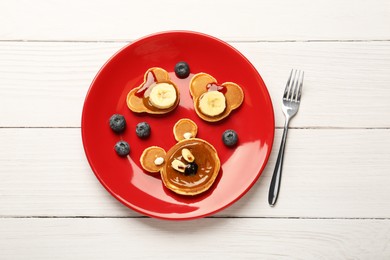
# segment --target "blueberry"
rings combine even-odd
[[[222,139],[225,145],[231,147],[235,145],[238,141],[238,137],[237,133],[233,130],[231,130],[229,129],[224,132],[222,136]]]
[[[184,174],[187,176],[195,175],[196,174],[198,169],[198,165],[194,162],[192,162],[190,163],[186,166]]]
[[[183,79],[188,77],[190,73],[190,69],[189,65],[185,62],[181,61],[183,62],[178,62],[175,66],[175,73],[178,78]]]
[[[136,127],[136,133],[138,137],[142,138],[146,138],[150,136],[151,130],[150,125],[146,122],[140,122],[142,123],[138,123]]]
[[[116,133],[121,133],[125,130],[126,124],[126,122],[124,116],[119,114],[115,114],[110,117],[109,124],[112,130]]]
[[[120,141],[116,143],[114,147],[115,150],[119,156],[124,157],[129,154],[130,150],[130,147],[128,143],[124,141]]]

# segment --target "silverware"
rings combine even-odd
[[[268,197],[268,201],[270,206],[274,206],[277,200],[279,192],[281,180],[283,161],[285,147],[288,130],[288,127],[290,119],[295,116],[299,108],[301,98],[302,88],[304,76],[304,72],[300,70],[296,70],[292,69],[287,82],[283,97],[283,102],[282,109],[286,118],[285,122],[283,135],[275,167],[270,186]]]

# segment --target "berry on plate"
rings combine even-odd
[[[175,66],[175,73],[178,78],[183,79],[188,77],[190,73],[190,68],[188,64],[188,63],[181,61],[182,62],[178,62]]]
[[[151,132],[151,128],[149,124],[146,122],[140,122],[142,123],[138,123],[136,127],[136,132],[137,136],[141,138],[145,138],[149,137]]]
[[[238,141],[238,137],[237,133],[233,130],[229,129],[224,132],[222,136],[222,139],[225,145],[230,147],[235,146]]]
[[[128,143],[124,141],[120,141],[116,143],[114,147],[115,150],[119,156],[124,157],[128,155],[130,151],[130,147]]]
[[[115,114],[111,116],[109,122],[110,128],[116,133],[121,133],[125,130],[126,124],[126,122],[124,116],[119,114]]]

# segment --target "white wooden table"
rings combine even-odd
[[[0,259],[119,259],[123,258],[180,259],[390,259],[390,2],[386,0],[360,1],[353,0],[237,1],[222,0],[212,1],[189,0],[183,1],[87,1],[1,0],[0,5]],[[193,221],[171,222],[143,217],[119,203],[101,186],[88,165],[81,142],[80,120],[84,98],[94,76],[108,58],[131,41],[151,33],[174,29],[199,31],[223,39],[239,50],[255,65],[267,85],[274,104],[276,127],[275,143],[268,165],[257,183],[240,201],[214,216]],[[286,150],[282,188],[277,205],[273,209],[267,205],[267,193],[280,141],[284,120],[280,104],[283,89],[291,67],[305,70],[304,94],[300,110],[292,122]]]

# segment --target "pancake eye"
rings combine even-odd
[[[182,161],[175,159],[174,159],[171,164],[172,168],[176,169],[175,170],[180,172],[183,173],[185,172],[186,166]]]
[[[183,157],[186,161],[190,163],[194,161],[195,159],[194,155],[193,155],[189,149],[185,148],[183,149],[182,149],[181,153]]]

